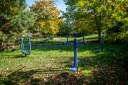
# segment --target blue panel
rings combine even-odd
[[[70,67],[70,71],[76,72],[77,70],[78,72],[78,67]]]

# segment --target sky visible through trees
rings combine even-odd
[[[55,3],[57,8],[61,11],[66,11],[66,5],[65,5],[63,0],[57,0],[59,1],[55,1],[57,2]],[[35,3],[33,2],[36,0],[26,0],[27,5],[30,6]]]

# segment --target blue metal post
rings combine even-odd
[[[76,39],[74,39],[74,63],[73,67],[70,67],[70,71],[75,71],[73,72],[78,71],[78,64],[79,60],[77,60],[77,53],[78,43]]]
[[[77,51],[78,43],[76,39],[74,39],[74,67],[77,67]]]

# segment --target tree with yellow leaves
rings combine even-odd
[[[59,30],[58,31],[59,17],[59,12],[56,7],[55,8],[54,1],[52,0],[38,0],[40,1],[36,1],[35,4],[30,7],[31,11],[33,11],[34,12],[36,17],[36,22],[35,23],[34,30],[35,28],[39,30],[41,30],[39,31],[43,34],[56,34]]]

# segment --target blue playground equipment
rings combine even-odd
[[[25,43],[23,38],[20,38],[20,43],[21,51],[24,55],[25,53],[25,56],[30,54],[31,50],[31,42],[29,37],[28,36],[27,44],[27,48],[25,48],[25,44],[27,43]]]
[[[70,34],[71,37],[75,37],[75,38],[79,37],[83,37],[82,42],[84,45],[86,42],[84,36],[82,33],[76,34],[77,33],[74,33]],[[68,44],[70,42],[69,39],[69,34],[68,36],[67,34],[67,38],[65,43]]]
[[[82,33],[76,34],[77,33],[72,33],[71,36],[74,37],[80,37],[84,35]]]
[[[70,67],[70,71],[76,72],[77,70],[78,72],[78,63],[81,61],[77,60],[77,54],[78,42],[75,38],[74,40],[74,63],[73,67]]]

